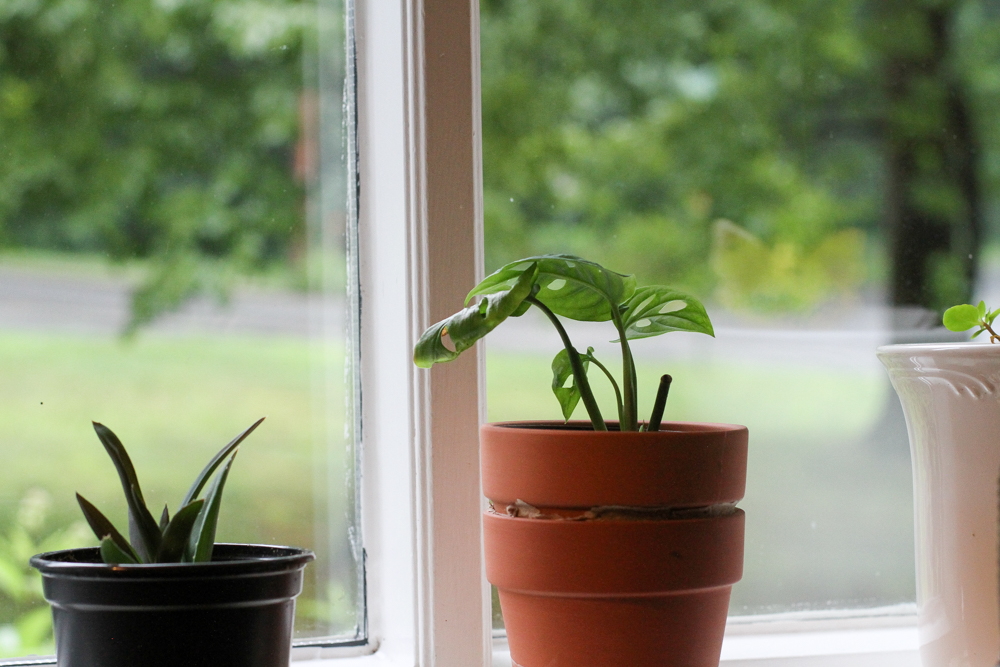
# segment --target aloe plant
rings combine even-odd
[[[196,478],[180,504],[180,509],[171,517],[165,505],[158,522],[147,508],[134,467],[122,443],[110,429],[97,422],[92,423],[97,435],[116,467],[124,492],[128,508],[129,540],[125,538],[95,506],[77,493],[77,500],[89,525],[100,541],[100,555],[106,564],[130,564],[204,562],[211,560],[223,488],[240,444],[265,418],[261,418],[237,436],[215,455]],[[222,469],[209,481],[213,474],[224,463]],[[198,498],[204,489],[204,497]]]
[[[533,306],[542,311],[559,333],[563,346],[552,362],[553,390],[566,421],[580,402],[584,404],[594,429],[604,431],[608,428],[593,393],[588,376],[589,367],[597,367],[611,384],[615,392],[620,429],[625,431],[656,430],[669,383],[666,375],[654,405],[654,415],[648,424],[640,424],[637,411],[637,387],[635,367],[629,341],[676,331],[696,332],[714,336],[712,324],[703,304],[694,297],[666,286],[638,287],[634,277],[609,270],[594,262],[570,255],[544,255],[522,259],[503,267],[480,282],[467,296],[464,309],[428,328],[415,346],[414,363],[425,368],[455,359],[509,317],[519,317]],[[580,321],[613,323],[621,350],[623,371],[621,385],[596,357],[592,347],[582,354],[572,343],[558,316]],[[469,305],[476,297],[482,297],[478,303]],[[572,377],[572,385],[565,386]]]

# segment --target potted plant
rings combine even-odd
[[[77,498],[86,520],[100,541],[100,547],[74,549],[38,554],[29,562],[42,573],[44,595],[52,608],[58,666],[63,667],[145,667],[190,666],[289,667],[295,597],[301,592],[303,570],[314,554],[304,549],[260,545],[214,544],[222,492],[240,443],[263,421],[263,417],[237,436],[213,457],[194,481],[173,517],[165,506],[157,522],[146,505],[134,467],[122,443],[109,428],[94,422],[94,429],[118,471],[128,507],[129,540],[93,505],[77,493]]]
[[[563,346],[552,362],[553,388],[566,422],[515,422],[484,425],[481,430],[481,469],[484,492],[492,504],[483,517],[487,577],[498,589],[513,662],[522,667],[587,667],[718,666],[731,587],[742,575],[744,515],[734,504],[744,496],[748,434],[745,427],[719,424],[661,423],[671,377],[663,376],[649,421],[641,422],[637,412],[637,382],[630,341],[677,330],[715,335],[705,309],[696,298],[665,286],[637,287],[635,279],[572,255],[529,257],[500,268],[472,290],[466,300],[482,299],[426,330],[415,347],[414,360],[421,368],[454,359],[509,317],[518,317],[534,306],[543,312],[559,333]],[[622,354],[622,379],[619,383],[590,347],[582,353],[572,343],[559,318],[612,323]],[[616,392],[617,421],[606,421],[594,397],[588,372],[596,367]],[[568,421],[579,402],[585,406],[590,422]]]
[[[912,456],[915,518],[915,541],[921,658],[925,667],[949,667],[960,664],[972,667],[993,667],[997,664],[1000,642],[998,607],[998,485],[1000,454],[996,433],[1000,432],[1000,346],[963,343],[884,345],[876,353],[887,370],[905,414]],[[947,309],[942,322],[952,332],[976,329],[973,338],[987,332],[992,343],[1000,340],[992,325],[1000,310],[990,312],[982,301],[978,306],[964,304]]]

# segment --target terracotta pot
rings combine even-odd
[[[718,667],[731,587],[742,575],[744,514],[733,505],[744,496],[748,437],[745,426],[669,423],[658,433],[593,432],[588,423],[518,422],[484,425],[481,431],[483,489],[496,510],[483,516],[487,577],[498,588],[513,662],[521,667]],[[521,501],[521,511],[540,518],[507,515],[507,507]]]
[[[998,579],[998,477],[1000,473],[1000,345],[958,343],[881,346],[877,355],[887,369],[905,413],[912,458],[915,516],[916,572],[921,660],[924,667],[996,667],[1000,643]]]

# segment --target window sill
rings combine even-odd
[[[805,612],[733,618],[728,624],[722,651],[721,667],[920,667],[915,605],[900,605],[857,612]],[[513,667],[505,638],[499,635],[494,642],[493,667]]]

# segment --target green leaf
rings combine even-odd
[[[163,539],[155,562],[162,563],[172,563],[181,562],[185,554],[196,521],[205,501],[200,499],[192,502],[181,508],[174,516],[163,533]]]
[[[216,530],[221,503],[223,489],[231,467],[238,451],[238,449],[219,473],[215,477],[206,494],[204,506],[198,516],[191,534],[187,549],[188,559],[194,562],[206,562],[211,561],[215,540]]]
[[[127,552],[121,549],[114,539],[109,535],[101,539],[100,548],[100,552],[103,562],[110,565],[127,564],[137,564],[138,562]]]
[[[714,337],[714,331],[709,317],[702,303],[694,297],[666,286],[646,286],[638,289],[624,306],[624,326],[627,338],[632,340],[655,336],[674,331],[682,331],[703,333]]]
[[[75,496],[87,522],[98,539],[102,541],[106,538],[110,538],[120,550],[126,553],[137,562],[152,562],[152,560],[146,560],[142,559],[114,526],[97,508],[78,493]]]
[[[982,299],[977,306],[978,315],[980,319],[984,318],[986,314],[986,307],[985,303]]]
[[[166,527],[169,523],[170,519],[168,508],[169,507],[165,504],[159,523],[159,526],[161,533]]]
[[[531,295],[537,273],[534,269],[520,272],[512,287],[488,295],[477,304],[464,309],[427,329],[416,344],[414,351],[414,362],[418,367],[429,368],[435,363],[452,361],[522,307],[526,298]],[[449,337],[455,349],[449,349],[442,340],[445,335]]]
[[[581,398],[581,394],[572,371],[572,366],[568,352],[564,347],[554,358],[551,365],[551,369],[553,374],[552,389],[560,405],[564,419],[568,422]],[[587,353],[580,355],[585,372],[587,372],[593,348],[589,348]],[[569,387],[564,386],[570,378],[574,379]]]
[[[976,338],[985,331],[987,331],[985,329],[981,328],[971,335],[970,339],[974,339]]]
[[[998,314],[1000,314],[1000,308],[991,312],[987,315],[986,320],[989,325],[992,325],[993,321],[994,321]]]
[[[23,570],[23,566],[20,567],[5,556],[0,556],[0,591],[15,602],[20,602],[25,598],[27,578]]]
[[[192,502],[198,495],[209,478],[222,462],[225,459],[264,421],[265,417],[262,417],[238,435],[218,452],[197,477],[182,501],[180,505],[185,506]]]
[[[129,528],[130,538],[134,549],[140,557],[142,562],[152,562],[159,549],[161,538],[160,529],[145,504],[133,465],[123,445],[111,430],[99,423],[93,422],[94,429],[112,460],[118,472],[123,488],[128,506]]]
[[[558,315],[581,321],[606,321],[612,319],[612,308],[630,297],[637,287],[634,276],[621,274],[607,269],[596,263],[570,255],[544,255],[524,259],[508,264],[486,278],[469,293],[466,304],[476,296],[496,293],[510,288],[526,269],[532,265],[537,265],[538,272],[537,279],[540,289],[535,297]]]
[[[952,331],[959,332],[978,326],[980,322],[980,316],[978,308],[969,304],[964,304],[951,307],[946,310],[943,316],[943,323],[946,328]]]

